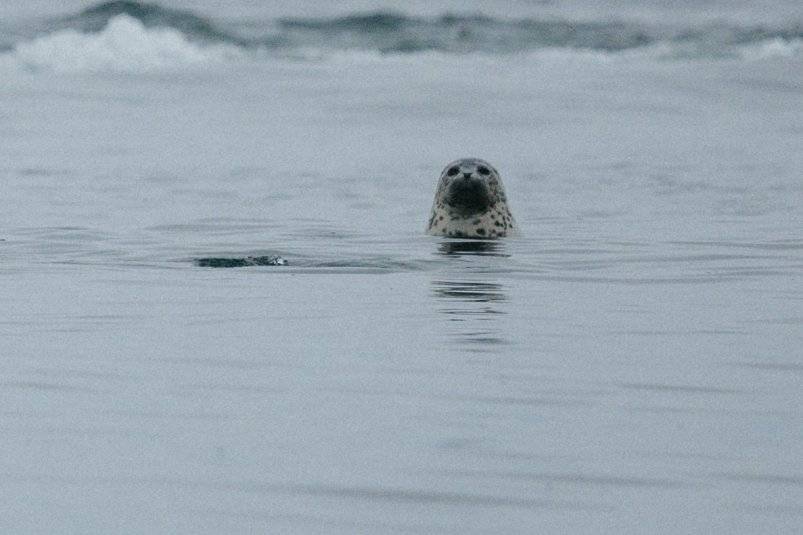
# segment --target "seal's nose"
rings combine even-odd
[[[470,172],[464,172],[463,174],[464,178],[466,178],[467,179],[472,177],[472,173]]]

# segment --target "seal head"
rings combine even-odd
[[[446,166],[440,177],[427,230],[428,234],[464,238],[492,238],[510,235],[515,229],[515,223],[508,207],[501,179],[498,172],[487,162],[480,159],[468,158],[455,161]]]

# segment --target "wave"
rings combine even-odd
[[[72,15],[44,22],[35,32],[18,32],[27,39],[11,42],[0,37],[0,54],[10,56],[27,68],[66,71],[143,71],[201,65],[244,57],[257,51],[290,58],[307,59],[348,54],[386,56],[421,54],[461,55],[540,54],[575,54],[582,57],[639,56],[663,59],[728,58],[756,60],[767,57],[795,55],[803,49],[803,27],[800,22],[777,27],[761,26],[736,26],[723,23],[700,26],[655,26],[630,22],[576,22],[563,20],[503,19],[477,14],[447,14],[435,17],[417,17],[391,12],[362,13],[332,18],[286,18],[260,23],[245,21],[238,23],[211,20],[190,11],[166,8],[153,3],[117,0],[100,4]]]
[[[226,44],[202,45],[192,42],[180,31],[170,28],[146,28],[141,21],[126,15],[119,15],[110,20],[100,33],[85,33],[70,29],[57,31],[39,38],[17,44],[13,52],[13,58],[19,65],[31,70],[51,70],[57,72],[149,72],[191,67],[199,67],[216,63],[224,63],[242,57],[242,51],[235,46]]]
[[[562,21],[545,21],[531,20],[503,21],[479,15],[468,16],[446,15],[432,19],[416,18],[390,13],[376,13],[331,19],[284,19],[280,21],[284,39],[293,44],[325,43],[338,48],[373,48],[383,52],[443,51],[457,53],[483,52],[502,53],[525,51],[540,48],[577,48],[614,51],[648,45],[654,40],[642,27],[620,23],[577,23]]]
[[[138,21],[146,28],[162,27],[177,30],[191,40],[210,42],[224,42],[243,45],[248,43],[241,40],[235,35],[227,32],[220,28],[214,23],[189,11],[166,8],[153,3],[144,3],[126,0],[118,0],[104,3],[86,9],[75,15],[66,17],[53,22],[55,28],[64,27],[84,32],[94,33],[103,31],[111,21],[121,16],[129,17]]]
[[[723,24],[711,24],[699,27],[662,27],[624,22],[580,22],[536,19],[502,20],[480,15],[461,15],[449,14],[434,18],[420,18],[382,12],[329,19],[280,19],[279,24],[280,31],[278,40],[286,46],[313,46],[344,49],[371,49],[387,53],[406,53],[433,51],[461,54],[477,52],[494,54],[529,52],[544,49],[564,49],[612,53],[659,47],[680,51],[684,56],[713,57],[738,57],[742,47],[773,41],[792,43],[803,41],[803,27],[800,23],[780,28],[754,27],[736,27]]]

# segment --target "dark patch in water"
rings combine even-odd
[[[230,268],[254,266],[282,266],[287,265],[287,261],[280,256],[262,256],[252,257],[247,257],[236,258],[216,257],[199,258],[194,260],[195,264],[200,267],[225,268]]]
[[[341,486],[309,484],[278,484],[258,482],[237,482],[230,485],[235,489],[246,492],[273,493],[285,493],[297,496],[309,496],[357,500],[365,502],[383,502],[397,504],[412,504],[469,507],[544,509],[600,509],[606,506],[596,504],[525,497],[513,497],[500,495],[434,491],[412,488],[375,487],[361,486]]]
[[[334,18],[289,18],[281,19],[280,23],[283,27],[333,31],[351,31],[377,33],[388,31],[397,31],[416,23],[417,19],[390,12],[375,12],[364,14],[352,15]]]
[[[450,240],[439,243],[438,252],[443,255],[455,255],[459,256],[464,255],[508,256],[504,251],[502,242],[494,240],[472,239],[468,240]]]
[[[463,301],[482,302],[503,301],[507,299],[502,286],[496,283],[475,281],[445,281],[435,280],[433,283],[433,289],[436,296],[449,299],[457,299]]]
[[[555,483],[562,483],[589,486],[598,486],[642,488],[649,487],[666,489],[693,486],[689,483],[684,481],[664,478],[652,478],[633,476],[624,476],[578,473],[545,473],[524,471],[518,472],[513,471],[479,470],[448,470],[446,474],[458,476],[488,478],[496,478]]]

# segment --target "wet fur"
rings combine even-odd
[[[497,171],[488,163],[479,159],[462,159],[451,163],[445,167],[439,180],[427,229],[427,233],[434,235],[461,238],[494,238],[508,236],[516,232],[516,223],[509,209],[501,179]],[[488,176],[481,175],[477,170],[483,167],[491,171]],[[460,171],[454,176],[449,176],[449,170],[456,167]],[[469,173],[473,176],[468,182],[464,181],[463,173]]]

